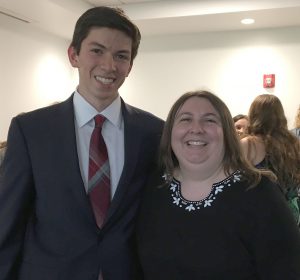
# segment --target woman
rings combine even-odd
[[[300,187],[300,140],[288,130],[287,121],[285,116],[283,107],[278,97],[270,94],[263,94],[256,97],[252,103],[249,110],[249,119],[248,136],[241,140],[242,148],[246,156],[251,163],[258,168],[266,168],[272,170],[276,175],[283,192],[289,202],[294,214],[296,220],[298,224],[300,223],[298,191]]]
[[[180,97],[172,107],[167,119],[161,141],[161,159],[163,167],[163,173],[158,172],[152,176],[142,202],[138,226],[138,246],[140,259],[145,279],[153,280],[228,279],[232,280],[277,279],[300,279],[300,235],[296,224],[284,198],[276,184],[271,181],[275,178],[272,172],[255,170],[244,158],[229,110],[217,96],[205,91],[188,92]]]
[[[295,127],[291,130],[300,140],[300,107],[299,105],[297,112],[297,114],[295,118]]]
[[[234,115],[233,119],[235,127],[236,130],[241,140],[247,133],[248,121],[248,117],[247,115],[239,114],[235,116]]]
[[[0,142],[0,166],[1,166],[4,159],[5,152],[6,150],[7,143],[5,140],[4,142]]]

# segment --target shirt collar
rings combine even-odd
[[[98,114],[100,114],[106,117],[106,119],[119,129],[121,128],[122,121],[121,104],[121,99],[119,95],[118,96],[110,105],[106,107],[103,111],[99,112],[80,95],[77,90],[76,90],[74,94],[73,103],[74,108],[75,120],[76,121],[79,128],[83,126],[89,122]]]

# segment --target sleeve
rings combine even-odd
[[[251,220],[248,221],[253,225],[249,241],[249,249],[261,280],[300,280],[300,232],[298,227],[283,195],[277,186],[264,178],[260,184],[254,189],[248,191],[249,193],[247,206],[252,214]]]
[[[24,136],[18,122],[18,118],[14,118],[11,123],[9,130],[6,154],[0,173],[0,280],[8,279],[12,280],[17,279],[18,264],[20,260],[22,246],[28,220],[33,203],[33,183],[30,159],[27,149]]]

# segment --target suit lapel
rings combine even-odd
[[[141,136],[140,129],[137,129],[136,115],[133,112],[131,108],[122,101],[122,110],[124,121],[124,150],[125,148],[124,154],[125,156],[124,161],[124,165],[117,189],[113,198],[108,214],[107,219],[111,217],[118,208],[121,202],[123,197],[127,190],[130,185],[129,183],[134,172],[138,159],[141,142]]]
[[[85,189],[80,170],[77,147],[76,138],[74,118],[73,95],[68,99],[58,105],[58,111],[55,117],[57,121],[58,128],[57,132],[60,137],[61,144],[58,153],[60,155],[60,159],[61,163],[57,163],[62,166],[57,167],[65,170],[66,182],[66,186],[65,186],[68,190],[69,194],[75,198],[74,202],[79,204],[77,209],[80,209],[79,213],[85,215],[91,224],[94,226],[95,224],[93,213]]]

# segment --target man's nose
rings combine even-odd
[[[100,65],[101,69],[108,71],[114,71],[116,69],[116,65],[113,55],[106,53],[108,54],[103,55],[101,58]]]

